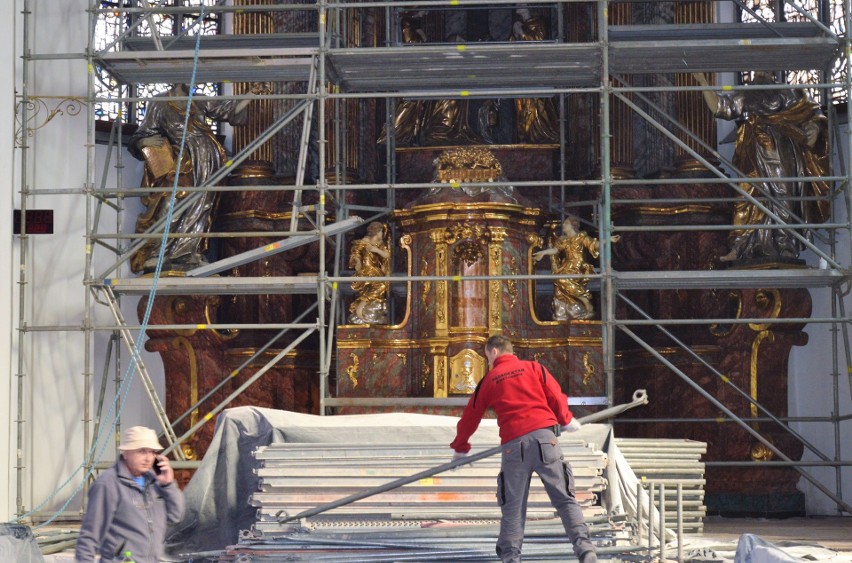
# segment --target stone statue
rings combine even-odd
[[[796,180],[797,177],[826,176],[828,171],[828,150],[827,121],[818,104],[810,100],[804,89],[783,89],[747,90],[728,93],[717,93],[708,89],[703,92],[706,103],[716,117],[728,120],[745,118],[738,130],[733,164],[747,177],[771,178],[759,183],[742,183],[741,188],[754,197],[788,224],[823,222],[830,216],[828,200],[804,201],[793,198],[814,197],[824,198],[830,190],[829,182],[819,180],[811,181]],[[723,261],[764,260],[796,260],[803,245],[789,231],[782,229],[734,229],[729,236],[729,252],[719,259]],[[735,203],[733,225],[771,225],[777,223],[746,199]],[[772,73],[756,72],[750,83],[756,85],[776,83]],[[705,75],[696,72],[694,76],[701,87],[710,88]],[[764,199],[763,194],[771,195],[772,200]]]
[[[564,220],[562,224],[562,236],[552,238],[549,248],[538,251],[533,254],[533,259],[537,262],[546,256],[551,256],[551,271],[556,275],[594,274],[594,266],[585,260],[585,251],[595,258],[599,257],[599,240],[590,236],[584,231],[579,230],[579,221],[572,217]],[[589,280],[585,278],[554,279],[554,292],[552,304],[553,318],[558,321],[574,319],[581,320],[591,318],[594,312],[588,287]],[[617,242],[620,238],[619,234],[611,237],[611,242]]]
[[[172,188],[178,167],[177,159],[186,119],[186,101],[171,98],[188,96],[189,85],[179,84],[149,103],[143,121],[130,140],[128,150],[135,157],[145,162],[142,187]],[[246,109],[250,100],[216,100],[208,98],[194,98],[190,111],[189,124],[178,181],[180,187],[202,186],[227,159],[226,151],[208,124],[206,118],[226,121],[234,125],[245,123]],[[212,221],[212,214],[216,200],[217,192],[204,192],[192,206],[172,219],[169,233],[195,235],[208,232]],[[207,247],[207,238],[198,236],[170,238],[165,249],[165,263],[169,269],[187,270],[205,263],[204,253]],[[141,199],[147,210],[137,218],[136,232],[144,232],[156,221],[166,214],[170,192],[150,192]],[[147,272],[155,270],[159,248],[159,240],[152,240],[133,255],[130,269],[135,272]],[[182,200],[190,193],[180,190],[176,196]]]
[[[430,104],[425,100],[404,99],[397,104],[394,126],[395,142],[397,146],[419,146],[424,142],[423,135],[423,130],[427,109]],[[406,44],[412,44],[425,43],[427,38],[426,34],[423,28],[422,21],[427,12],[422,11],[404,13],[401,18],[402,41]],[[384,126],[377,142],[382,145],[387,142],[387,127]]]
[[[391,268],[389,244],[387,238],[386,226],[382,223],[374,222],[368,226],[366,236],[353,242],[350,251],[349,267],[354,270],[354,275],[358,277],[390,277]],[[386,281],[358,281],[351,284],[352,288],[356,294],[356,298],[349,308],[349,324],[387,324],[388,320],[387,311],[387,300],[389,292],[390,283]]]
[[[515,100],[516,119],[515,126],[516,142],[521,143],[539,144],[550,143],[559,143],[558,112],[553,97],[550,98],[519,98]],[[537,15],[532,15],[528,8],[520,8],[515,11],[520,19],[514,22],[511,41],[541,41],[549,38],[546,20]]]

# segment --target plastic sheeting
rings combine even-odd
[[[24,525],[4,523],[0,525],[0,561],[4,562],[27,563],[43,563],[43,557],[29,527]]]
[[[449,444],[455,436],[457,417],[406,413],[394,413],[363,415],[340,415],[324,417],[253,407],[240,407],[223,411],[217,420],[214,438],[200,466],[185,490],[186,510],[183,520],[172,530],[167,541],[167,552],[174,554],[186,554],[217,550],[238,543],[240,530],[249,530],[255,521],[256,509],[248,504],[249,496],[258,489],[258,478],[254,471],[257,466],[252,454],[258,447],[276,443],[414,443],[433,442],[447,444],[447,462],[453,457]],[[637,479],[620,455],[609,455],[607,471],[609,481],[623,483],[617,502],[610,500],[604,495],[603,503],[612,513],[620,513],[630,506],[635,506],[635,487],[629,486]],[[610,425],[588,424],[575,435],[603,451],[612,442]],[[495,419],[485,419],[471,440],[474,445],[488,447],[499,444],[499,435]]]
[[[743,534],[739,539],[735,555],[735,563],[797,563],[800,559],[790,555],[780,548],[768,542],[753,534]]]

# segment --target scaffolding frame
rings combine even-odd
[[[263,94],[263,100],[295,100],[297,105],[202,186],[187,189],[193,194],[178,206],[176,213],[207,192],[258,188],[215,185],[256,148],[299,117],[325,124],[329,104],[335,113],[349,99],[386,99],[388,124],[397,98],[432,98],[544,96],[584,93],[600,96],[600,178],[569,181],[565,176],[563,131],[560,145],[561,179],[541,182],[511,182],[511,186],[545,188],[558,193],[552,205],[564,210],[566,188],[591,185],[600,191],[593,204],[599,223],[601,244],[600,273],[586,277],[600,293],[607,403],[612,406],[615,383],[615,331],[634,337],[631,325],[650,325],[664,331],[668,325],[764,322],[768,319],[654,319],[641,310],[644,320],[618,319],[615,304],[630,289],[756,288],[760,287],[831,288],[832,317],[782,320],[832,324],[833,414],[809,419],[834,425],[835,459],[814,449],[822,465],[835,467],[836,487],[832,492],[802,468],[818,464],[782,458],[836,503],[839,512],[852,512],[842,497],[841,468],[851,462],[840,458],[841,447],[839,393],[841,353],[851,365],[845,297],[849,292],[850,268],[836,262],[836,230],[852,231],[852,170],[852,133],[847,132],[845,155],[836,154],[844,173],[819,178],[837,183],[835,202],[845,195],[847,221],[804,226],[828,230],[828,252],[821,250],[738,185],[762,179],[731,176],[691,151],[713,173],[747,199],[777,221],[771,228],[790,228],[795,237],[831,267],[823,270],[618,272],[612,269],[611,237],[621,232],[682,229],[731,230],[733,225],[630,227],[612,225],[613,187],[645,182],[612,177],[610,103],[618,98],[687,152],[692,150],[666,125],[626,95],[657,91],[690,91],[698,88],[679,86],[649,88],[617,84],[621,75],[637,73],[720,72],[798,68],[828,69],[838,55],[845,61],[845,83],[825,82],[814,87],[828,89],[843,86],[852,100],[849,51],[850,1],[845,1],[846,35],[827,34],[824,22],[703,25],[698,35],[686,26],[609,26],[606,0],[548,0],[535,4],[559,7],[578,1],[595,5],[598,40],[586,43],[543,42],[539,44],[478,43],[461,50],[452,45],[348,47],[342,22],[349,11],[380,9],[388,13],[447,5],[434,0],[343,2],[317,1],[311,4],[205,6],[205,13],[316,11],[320,25],[312,33],[269,36],[268,40],[225,35],[203,39],[198,81],[290,81],[317,84],[304,94]],[[191,278],[161,280],[158,294],[254,294],[295,293],[316,296],[316,322],[245,325],[210,324],[206,329],[257,328],[304,331],[296,343],[315,331],[319,336],[320,413],[339,405],[374,406],[382,401],[330,398],[328,385],[342,284],[370,280],[410,285],[414,281],[452,281],[451,277],[402,275],[385,278],[360,278],[342,275],[342,232],[336,232],[333,255],[327,245],[326,202],[337,202],[336,214],[344,220],[356,211],[370,211],[373,220],[394,210],[395,190],[419,189],[430,185],[396,183],[394,143],[387,142],[388,183],[350,183],[338,172],[329,184],[326,163],[329,151],[324,127],[318,127],[318,185],[265,186],[259,189],[293,191],[294,205],[290,230],[271,234],[289,238],[319,239],[319,268],[316,276],[290,279],[236,278],[217,279]],[[20,249],[17,392],[17,514],[24,514],[24,390],[26,374],[22,351],[28,348],[28,332],[78,329],[82,327],[38,326],[28,320],[25,306],[34,280],[27,279],[27,200],[42,192],[86,197],[86,286],[82,326],[85,344],[83,419],[85,464],[91,469],[92,424],[93,342],[97,331],[112,332],[110,343],[123,341],[132,350],[126,331],[135,328],[117,314],[115,325],[94,326],[92,311],[106,303],[115,315],[121,295],[145,294],[151,282],[140,278],[109,278],[136,249],[162,231],[162,221],[141,234],[123,235],[121,212],[114,233],[100,232],[100,213],[104,205],[120,210],[130,189],[122,184],[121,165],[122,143],[121,119],[115,121],[102,177],[115,150],[119,185],[96,187],[94,102],[94,75],[88,72],[87,172],[84,189],[31,190],[28,181],[29,148],[26,134],[20,144],[22,233]],[[89,0],[89,48],[85,54],[49,55],[31,54],[29,32],[32,0],[24,0],[21,124],[28,123],[28,105],[32,100],[27,78],[39,61],[84,58],[90,69],[102,64],[119,82],[178,82],[195,57],[186,46],[190,38],[134,37],[128,28],[102,53],[92,46],[97,18],[107,11],[95,0]],[[138,16],[138,22],[155,15],[196,13],[198,7],[153,5],[143,0],[138,5],[108,9]],[[385,205],[367,209],[344,205],[346,190],[386,189]],[[121,346],[110,346],[96,411],[101,413],[108,365],[113,362],[117,388],[120,383]],[[536,273],[530,276],[483,276],[470,279],[496,280],[519,279],[545,283],[564,277]],[[469,0],[464,7],[516,7],[528,3],[514,0]],[[95,271],[94,249],[101,248],[117,257],[106,271]],[[463,91],[456,85],[475,59],[481,70]],[[409,400],[412,406],[459,405],[459,400]],[[318,193],[316,206],[302,207],[300,194],[309,189]],[[404,88],[399,88],[399,72],[424,71]],[[710,183],[709,178],[647,180],[656,184],[681,182]],[[209,233],[205,237],[267,236],[271,233]],[[168,433],[169,420],[162,424],[179,459],[181,438]],[[302,212],[315,228],[300,232],[295,221]],[[336,118],[337,142],[346,142],[345,124]],[[729,410],[727,416],[750,432],[749,424]],[[303,175],[307,151],[301,150],[298,166]],[[108,101],[133,102],[150,99],[127,97]],[[842,146],[833,127],[833,150]],[[182,325],[150,325],[154,328],[189,328]],[[666,360],[650,346],[647,350],[665,364]],[[212,416],[224,407],[225,402],[209,410]],[[800,419],[779,419],[768,413],[774,423]],[[829,103],[829,119],[838,120]],[[220,99],[246,99],[227,94]],[[309,142],[303,132],[302,149]]]

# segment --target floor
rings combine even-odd
[[[699,542],[690,540],[687,551],[690,561],[731,561],[739,539],[744,534],[753,534],[786,550],[801,560],[813,560],[828,563],[852,563],[852,517],[820,517],[777,519],[757,519],[708,517],[705,521],[705,531]],[[45,556],[45,563],[69,563],[73,561],[73,554],[69,551],[63,553]],[[666,558],[674,558],[675,554],[669,552]],[[815,546],[821,546],[824,550]]]
[[[749,519],[709,517],[705,519],[705,537],[736,541],[742,533],[750,533],[758,536],[769,542],[793,541],[806,543],[812,542],[837,551],[852,553],[852,517],[821,517],[774,519]]]

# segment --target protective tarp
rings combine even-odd
[[[252,454],[259,447],[277,443],[414,443],[433,442],[447,444],[447,462],[453,457],[449,445],[455,435],[458,417],[407,413],[393,413],[362,415],[338,415],[325,417],[253,407],[240,407],[226,410],[218,417],[214,437],[203,461],[185,490],[186,510],[183,520],[172,530],[167,541],[167,551],[172,554],[186,554],[217,550],[238,543],[240,530],[249,530],[256,519],[256,509],[248,504],[249,496],[258,490],[257,464]],[[602,450],[611,442],[611,426],[593,424],[585,426],[575,435]],[[491,447],[499,444],[499,434],[495,419],[485,419],[470,441],[476,447]],[[609,467],[607,471],[613,475],[631,472],[622,459],[622,465]],[[632,491],[629,487],[621,493],[622,498],[629,497]],[[612,504],[604,498],[604,507]]]
[[[44,560],[40,550],[29,527],[24,525],[3,523],[0,526],[0,561],[4,562],[25,563],[43,563]]]
[[[638,521],[638,540],[648,546],[649,531],[652,546],[659,545],[660,514],[655,505],[651,505],[649,513],[650,496],[645,488],[639,488],[640,481],[615,443],[614,439],[609,439],[606,445],[607,461],[607,469],[605,475],[607,479],[607,491],[603,497],[604,505],[610,515],[626,514],[630,520]],[[677,535],[674,530],[665,529],[665,543],[677,541]]]
[[[743,534],[739,539],[735,555],[735,563],[795,563],[801,560],[787,553],[782,549],[769,542],[753,534]]]

